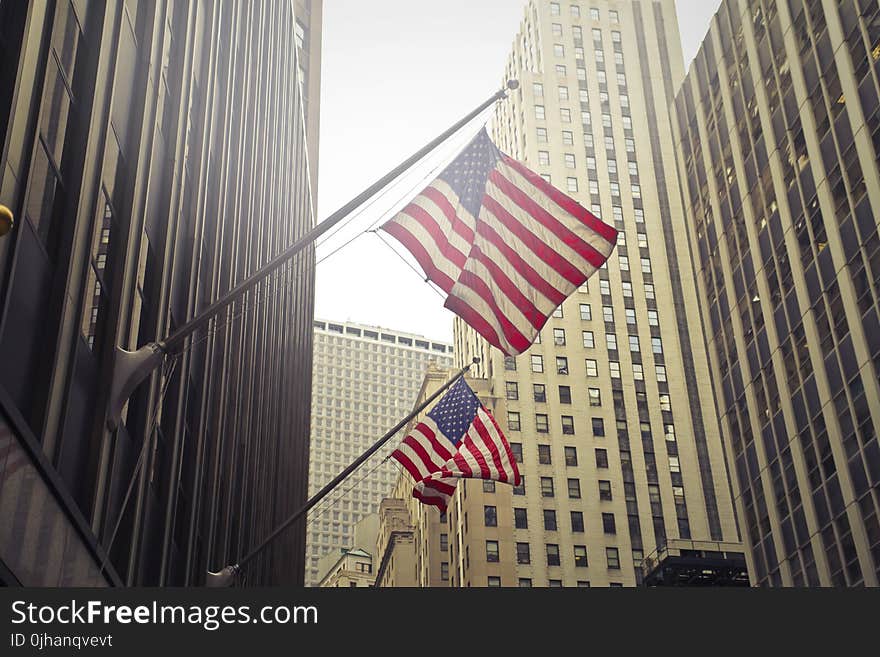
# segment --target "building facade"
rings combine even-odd
[[[168,335],[314,225],[313,192],[320,64],[320,1],[231,2],[131,0],[103,3],[80,0],[46,0],[0,4],[0,202],[13,210],[17,224],[0,242],[0,578],[10,585],[199,585],[208,569],[215,570],[243,555],[306,499],[310,384],[312,351],[314,252],[307,251],[193,338],[130,397],[118,430],[106,430],[107,395],[117,346],[131,350]],[[295,528],[247,568],[248,584],[303,584],[305,531]]]
[[[880,214],[880,8],[875,1],[857,0],[833,3],[801,0],[745,2],[724,0],[675,101],[676,145],[686,213],[716,392],[738,511],[754,583],[775,586],[877,586],[880,573],[880,450],[877,436],[880,423],[880,244],[877,218]]]
[[[314,323],[314,365],[310,459],[309,496],[315,494],[411,411],[429,363],[446,368],[452,364],[452,346],[416,335],[348,322],[336,322],[317,319]],[[345,483],[310,512],[308,528],[308,569],[305,582],[311,586],[319,584],[321,574],[318,561],[324,556],[352,546],[354,525],[367,515],[378,513],[380,503],[394,485],[398,470],[392,461],[377,467],[369,461],[351,476],[358,484]],[[390,442],[385,454],[393,449]]]
[[[498,522],[488,530],[485,546],[469,554],[457,552],[450,564],[450,581],[484,587],[499,580],[467,577],[467,562],[516,563],[515,582],[502,573],[485,576],[500,579],[500,586],[635,586],[641,579],[641,560],[673,538],[739,543],[726,465],[711,388],[697,296],[692,283],[669,109],[684,74],[674,2],[530,2],[516,39],[505,76],[520,80],[520,89],[499,105],[493,127],[495,143],[620,230],[619,242],[606,265],[554,312],[532,349],[515,359],[490,349],[460,320],[455,321],[455,346],[458,363],[481,356],[489,398],[496,399],[495,412],[517,454],[525,481],[508,502],[491,500],[510,494],[509,486],[475,494],[483,498],[486,516],[468,511],[469,531]],[[513,541],[487,537],[513,523]],[[473,485],[463,488],[470,499]]]
[[[345,588],[374,587],[376,561],[374,557],[378,538],[379,514],[370,514],[359,521],[355,526],[353,532],[353,539],[349,546],[326,554],[318,562],[319,582],[318,586],[328,588]]]

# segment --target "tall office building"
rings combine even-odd
[[[487,531],[487,549],[469,552],[470,565],[489,556],[501,565],[518,560],[515,577],[526,586],[635,585],[640,581],[642,559],[673,538],[724,543],[734,552],[739,539],[711,387],[707,385],[709,371],[687,243],[668,109],[684,69],[673,1],[529,2],[505,74],[520,81],[520,89],[499,105],[493,127],[495,143],[620,230],[619,241],[607,264],[556,310],[530,351],[513,359],[487,346],[458,319],[455,331],[456,358],[463,363],[476,353],[485,363],[476,373],[487,379],[489,396],[496,398],[495,412],[520,458],[525,483],[507,502],[492,503],[499,493],[477,491],[486,507],[495,507],[498,527]],[[449,569],[456,582],[483,586],[490,582],[467,577],[468,555],[457,551]],[[488,535],[501,530],[504,523],[513,523],[513,539],[509,544]],[[490,568],[487,575],[505,586],[517,584]],[[485,519],[469,513],[470,532]]]
[[[452,365],[452,346],[416,335],[356,323],[315,320],[314,325],[314,365],[310,459],[309,496],[315,494],[411,411],[429,363],[445,368]],[[305,583],[316,587],[324,574],[318,565],[323,556],[361,545],[354,545],[353,527],[366,516],[378,513],[380,503],[394,485],[398,471],[392,460],[372,471],[376,463],[370,460],[309,514],[307,550],[309,560]],[[383,454],[389,453],[394,448],[390,442]]]
[[[880,212],[880,8],[875,0],[752,2],[726,0],[712,21],[711,28],[675,100],[676,147],[688,225],[721,420],[751,575],[757,584],[779,586],[877,586],[880,573],[880,449],[877,436],[880,425],[880,245],[877,218]]]
[[[168,335],[310,228],[314,222],[309,155],[316,153],[320,48],[320,0],[264,2],[38,0],[0,3],[0,201],[15,213],[16,227],[0,239],[0,582],[12,585],[198,585],[207,572],[236,560],[304,502],[307,490],[314,257],[309,249],[198,334],[132,395],[117,431],[106,430],[108,393],[117,345],[130,350]],[[303,583],[305,531],[292,529],[247,568],[247,584]]]

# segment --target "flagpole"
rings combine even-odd
[[[165,355],[182,345],[187,337],[206,324],[220,311],[239,299],[247,292],[346,217],[353,211],[385,187],[495,102],[506,97],[508,90],[518,89],[519,83],[515,80],[509,80],[505,86],[471,112],[320,223],[309,230],[306,234],[243,281],[211,304],[195,317],[178,328],[165,338],[148,344],[133,352],[117,347],[112,376],[106,423],[112,431],[118,424],[123,407],[135,389],[162,361]]]
[[[311,509],[403,428],[432,402],[469,371],[472,365],[480,363],[480,359],[475,357],[472,362],[461,369],[448,381],[420,404],[406,417],[399,422],[374,444],[310,499],[298,510],[274,530],[271,534],[236,563],[225,567],[219,571],[215,572],[208,571],[206,579],[206,587],[223,587],[231,585],[243,566],[261,552],[288,527]]]

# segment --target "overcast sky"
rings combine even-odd
[[[525,0],[444,0],[440,2],[405,0],[325,0],[322,30],[321,117],[318,211],[319,219],[323,219],[493,94],[500,87],[502,73],[524,12]],[[436,166],[467,141],[466,133],[374,202],[343,229],[318,246],[318,257],[330,256],[317,267],[316,317],[353,321],[421,334],[434,339],[451,341],[453,314],[443,308],[443,298],[373,233],[362,235],[331,256],[335,249],[390,215],[437,174]],[[713,0],[680,0],[676,2],[685,60],[690,63],[720,2]],[[398,251],[402,249],[391,237],[385,237]]]

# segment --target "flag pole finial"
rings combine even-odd
[[[515,90],[519,88],[519,84],[518,80],[514,79],[511,79],[507,81],[506,86],[509,90]]]

